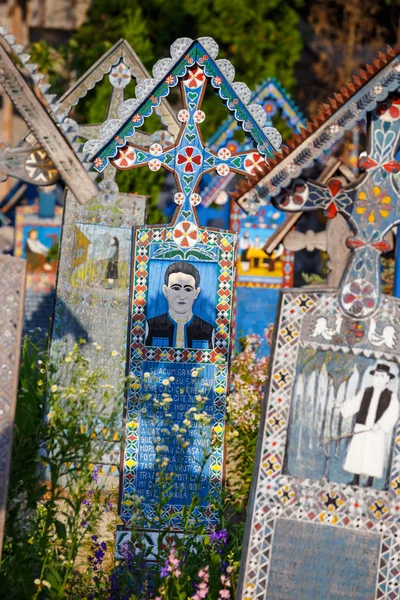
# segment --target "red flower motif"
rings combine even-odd
[[[101,167],[103,163],[103,159],[99,157],[95,159],[94,164],[96,168],[97,168]]]
[[[129,146],[127,145],[121,148],[120,148],[114,160],[112,161],[113,165],[120,169],[126,169],[131,167],[135,164],[136,158],[136,154],[134,150]]]
[[[204,73],[202,69],[198,67],[188,70],[187,74],[184,79],[184,86],[191,88],[198,88],[203,85],[205,81],[205,77]]]
[[[189,147],[184,148],[181,153],[177,155],[177,165],[184,165],[184,171],[187,173],[192,173],[198,169],[202,163],[202,157],[198,150],[191,146],[187,146]]]
[[[170,75],[165,79],[165,83],[168,85],[173,85],[175,81],[175,77],[174,75]]]
[[[376,110],[376,114],[384,121],[391,122],[400,119],[400,97],[398,96],[390,100],[385,101],[378,106]]]
[[[136,123],[140,121],[142,117],[138,114],[137,114],[133,116],[131,120],[132,120],[132,122]]]
[[[222,85],[222,78],[219,76],[215,76],[213,80],[215,85],[219,87]]]
[[[343,297],[343,302],[350,305],[350,311],[356,315],[362,315],[366,313],[375,306],[375,298],[373,285],[368,282],[361,280],[351,282],[349,290]]]

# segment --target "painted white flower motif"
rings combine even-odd
[[[189,221],[182,221],[175,226],[173,233],[173,238],[176,244],[182,248],[190,248],[194,246],[197,242],[198,238],[198,230],[197,226],[193,223]]]
[[[230,170],[228,165],[224,164],[220,164],[216,166],[217,173],[221,176],[226,176],[229,174]]]
[[[175,193],[174,197],[174,201],[177,205],[181,205],[184,203],[185,197],[183,193],[181,192],[177,192],[179,193]]]
[[[190,202],[191,206],[196,206],[201,203],[201,197],[199,194],[195,193],[192,193],[190,197]]]
[[[361,496],[355,496],[349,503],[349,512],[351,516],[360,515],[364,512],[365,508],[365,502],[363,497]]]
[[[329,131],[331,135],[336,135],[339,133],[340,129],[340,127],[338,123],[334,123],[329,127]]]
[[[128,66],[127,66],[122,62],[118,65],[113,67],[109,75],[109,80],[113,87],[118,88],[124,88],[128,85],[131,80],[131,72]]]
[[[231,153],[229,149],[225,147],[218,150],[218,157],[223,160],[225,160],[231,157]]]
[[[189,111],[185,109],[183,109],[178,112],[178,120],[183,123],[188,121],[190,117]]]
[[[248,583],[245,587],[243,600],[253,600],[255,597],[256,590],[256,586],[252,583]]]
[[[159,156],[162,154],[163,150],[162,146],[158,143],[153,143],[150,147],[149,149],[150,153],[154,156]]]
[[[262,534],[260,532],[256,532],[252,537],[251,539],[252,545],[256,545],[261,542],[262,542],[263,538]]]
[[[260,154],[256,152],[252,152],[247,155],[244,161],[244,167],[246,171],[251,175],[255,175],[256,171],[261,171],[262,165],[266,163],[263,158]]]
[[[206,114],[201,110],[196,110],[193,116],[195,123],[201,123],[205,120],[206,116]]]
[[[148,164],[150,170],[153,171],[158,171],[161,167],[161,161],[157,159],[152,159],[154,160],[150,160]]]

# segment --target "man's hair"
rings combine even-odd
[[[183,273],[187,275],[191,275],[195,281],[195,288],[198,289],[200,282],[200,276],[199,272],[196,267],[194,267],[191,263],[183,262],[174,262],[168,267],[165,273],[164,280],[164,284],[168,287],[169,275],[177,273]]]

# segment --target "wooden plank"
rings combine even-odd
[[[81,203],[85,203],[97,194],[97,187],[80,161],[75,151],[68,142],[32,89],[26,81],[18,68],[14,63],[8,52],[8,46],[0,35],[0,83],[18,111],[41,145],[53,161],[66,184],[73,192]]]
[[[22,330],[25,286],[26,260],[4,255],[0,255],[0,303],[1,307],[0,316],[0,447],[0,559],[4,531],[8,484],[12,445],[12,437],[18,385],[19,362]]]

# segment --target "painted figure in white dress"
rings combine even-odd
[[[343,466],[344,470],[355,475],[350,485],[360,485],[360,475],[368,476],[367,486],[373,486],[373,479],[383,477],[387,454],[386,448],[391,439],[393,431],[398,419],[399,411],[399,405],[397,397],[389,387],[390,381],[395,377],[391,371],[389,365],[382,363],[378,363],[374,370],[370,372],[373,377],[373,382],[371,386],[363,388],[359,393],[345,401],[341,407],[341,415],[345,419],[356,416],[353,434],[347,452],[346,458]]]

